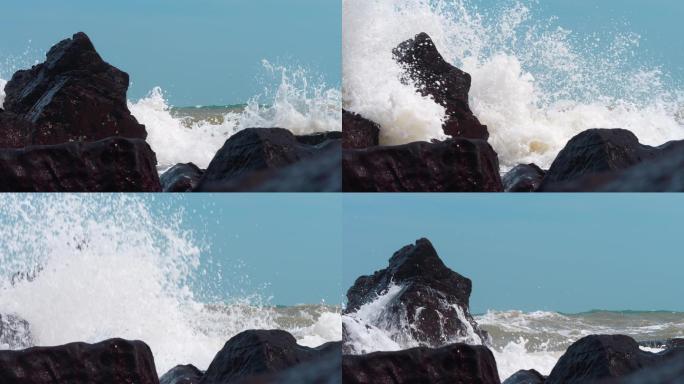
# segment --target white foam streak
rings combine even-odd
[[[428,33],[446,60],[472,75],[471,107],[478,118],[489,127],[491,140],[504,169],[519,163],[535,162],[542,167],[548,167],[558,152],[573,135],[590,128],[623,128],[632,130],[644,144],[659,145],[667,141],[684,138],[681,110],[684,103],[680,90],[669,85],[667,75],[659,69],[639,64],[639,36],[621,31],[602,36],[579,36],[560,26],[556,20],[537,17],[535,2],[509,2],[505,5],[482,9],[464,0],[343,0],[343,106],[378,122],[382,126],[381,141],[388,145],[443,137],[440,125],[445,111],[430,99],[420,96],[412,85],[401,84],[401,68],[392,58],[391,49],[420,32]]]

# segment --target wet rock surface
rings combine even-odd
[[[471,79],[470,75],[446,62],[440,54],[431,38],[425,33],[420,33],[413,38],[402,43],[394,49],[393,53],[396,60],[405,66],[406,77],[416,84],[419,93],[425,96],[431,96],[435,101],[446,109],[446,120],[443,125],[444,132],[453,137],[461,137],[487,140],[489,136],[487,127],[479,122],[469,107],[468,96],[471,84]]]
[[[387,383],[403,384],[401,383],[424,384],[442,383],[495,384],[500,383],[495,360],[493,355],[487,347],[462,344],[454,344],[435,349],[423,347],[394,352],[379,352],[358,356],[344,355],[342,361],[342,374],[344,383],[364,384]]]
[[[262,375],[239,381],[240,384],[338,384],[342,384],[341,355],[338,342],[338,347],[334,350],[322,353],[322,356],[311,361],[303,363],[279,373],[267,375]]]
[[[17,351],[0,351],[0,376],[3,384],[49,384],[60,383],[81,384],[104,383],[122,383],[155,384],[159,383],[151,350],[146,344],[140,341],[129,341],[121,339],[112,339],[95,344],[75,343],[54,347],[38,347]]]
[[[513,375],[504,381],[503,384],[544,384],[546,379],[545,377],[535,370],[522,370],[517,372]]]
[[[217,384],[235,382],[242,380],[252,379],[256,376],[280,373],[304,363],[311,362],[333,351],[340,349],[340,343],[329,343],[316,348],[309,348],[298,345],[294,337],[285,331],[275,330],[254,330],[243,332],[228,340],[221,351],[219,351],[202,378],[201,384]]]
[[[160,377],[160,384],[199,384],[200,381],[204,373],[192,365],[178,365]]]
[[[182,163],[174,165],[160,176],[160,181],[163,192],[190,192],[196,187],[204,172],[204,171],[192,163]]]
[[[364,149],[344,150],[342,158],[342,176],[343,190],[350,192],[498,192],[503,190],[499,169],[498,156],[486,141],[459,138],[440,142],[418,142],[396,146],[378,146]]]
[[[343,109],[342,114],[343,137],[343,141],[342,145],[344,149],[360,149],[379,145],[379,135],[380,129],[379,125],[369,120],[364,118],[360,115]]]
[[[567,190],[588,190],[605,191],[632,188],[643,189],[655,181],[655,188],[664,189],[677,182],[676,166],[684,157],[684,142],[671,142],[659,147],[653,147],[641,144],[632,132],[622,129],[590,129],[579,134],[570,140],[556,158],[548,171],[540,188],[541,191]],[[648,180],[639,186],[641,180]],[[667,168],[666,173],[659,169]],[[668,163],[676,167],[667,167]],[[664,175],[667,180],[661,180]]]
[[[293,135],[290,131],[279,128],[250,128],[239,132],[228,139],[209,165],[195,190],[199,192],[276,190],[293,192],[310,190],[335,183],[334,174],[330,176],[323,174],[331,169],[331,161],[334,161],[335,151],[339,151],[340,139],[327,138],[314,145],[301,143],[309,140]]]
[[[542,182],[546,173],[546,172],[534,164],[519,164],[504,175],[502,179],[504,190],[506,192],[534,192],[538,189]]]
[[[0,191],[35,192],[153,192],[162,190],[156,168],[156,156],[145,140],[114,137],[99,141],[85,143],[75,142],[57,145],[35,146],[17,149],[0,149]]]
[[[622,335],[591,335],[583,338],[571,345],[555,366],[547,379],[546,384],[556,384],[591,383],[611,379],[621,378],[647,368],[653,367],[668,360],[674,354],[678,354],[681,350],[673,349],[657,354],[640,350],[638,343],[632,338]]]
[[[487,340],[486,334],[480,330],[469,311],[469,300],[472,288],[472,284],[470,280],[446,267],[428,239],[420,239],[414,244],[403,247],[390,258],[388,267],[371,275],[359,277],[347,293],[347,306],[344,313],[353,313],[363,305],[373,301],[380,295],[386,293],[393,284],[402,288],[399,293],[388,302],[385,307],[386,315],[383,319],[384,327],[390,325],[398,329],[402,329],[423,345],[438,346],[459,340],[468,340],[472,343]]]
[[[147,135],[145,129],[130,113],[127,106],[126,95],[130,79],[127,74],[103,61],[86,34],[80,32],[52,47],[47,54],[45,62],[34,66],[30,69],[16,72],[6,86],[4,107],[7,111],[15,113],[35,126],[27,135],[25,145],[38,145],[59,144],[72,141],[95,141],[113,136],[144,139]]]

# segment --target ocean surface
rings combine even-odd
[[[0,238],[0,314],[14,314],[30,322],[32,337],[31,345],[49,346],[78,341],[95,342],[114,337],[143,340],[152,348],[158,372],[162,374],[177,364],[193,364],[204,370],[229,338],[246,329],[284,329],[293,334],[301,345],[314,346],[341,339],[340,307],[318,303],[282,306],[257,290],[237,292],[228,297],[221,290],[223,279],[234,279],[239,286],[246,276],[221,276],[220,260],[212,260],[205,255],[211,244],[207,244],[200,233],[184,225],[184,213],[172,199],[165,199],[165,207],[150,209],[150,200],[134,195],[90,195],[68,194],[55,198],[45,195],[5,195],[0,201],[0,221],[3,225],[3,234]],[[17,345],[0,345],[0,348],[17,348]]]
[[[547,376],[558,360],[572,343],[585,336],[596,334],[617,334],[628,335],[640,342],[655,342],[641,348],[653,352],[661,351],[665,347],[657,342],[684,337],[684,313],[663,311],[655,312],[629,311],[596,311],[574,314],[565,314],[545,311],[529,312],[492,310],[474,317],[480,328],[488,332],[491,340],[483,341],[471,328],[463,337],[446,339],[443,344],[460,342],[470,344],[486,344],[492,349],[502,381],[521,369],[534,369]],[[395,284],[374,301],[363,306],[356,312],[341,316],[347,331],[345,343],[353,348],[354,353],[368,353],[376,351],[394,351],[423,345],[408,335],[405,329],[409,326],[405,319],[398,325],[387,322],[386,306],[402,288]],[[460,320],[467,325],[462,311],[458,311]]]
[[[275,79],[274,85],[265,87],[263,91],[238,105],[226,106],[171,106],[162,89],[156,86],[142,99],[128,101],[129,109],[139,122],[145,125],[148,135],[147,141],[156,153],[159,172],[163,171],[178,163],[192,162],[205,169],[213,157],[231,135],[245,128],[275,127],[286,128],[298,135],[326,131],[341,131],[341,94],[339,89],[326,84],[322,77],[302,67],[289,68],[272,64],[265,60],[261,64],[265,75]],[[28,61],[28,57],[6,59],[4,65],[0,57],[0,108],[4,102],[4,86],[14,71],[28,67],[43,60]]]
[[[684,70],[675,53],[668,60],[660,58],[660,53],[645,49],[644,39],[628,21],[609,7],[628,10],[634,20],[649,19],[643,1],[601,2],[603,8],[585,1],[574,8],[558,1],[464,0],[343,0],[343,106],[381,124],[381,143],[399,144],[417,140],[440,139],[444,137],[441,127],[445,109],[430,98],[418,95],[413,84],[404,84],[400,81],[402,69],[393,59],[391,51],[396,45],[422,31],[429,34],[446,60],[472,75],[470,105],[476,116],[489,127],[490,142],[498,153],[502,168],[506,170],[519,163],[535,163],[546,169],[569,139],[581,131],[591,128],[623,128],[634,132],[643,144],[656,145],[684,137]],[[680,50],[681,44],[675,36],[651,36],[651,40],[669,42],[660,44],[663,51]],[[579,22],[592,17],[599,19],[588,27],[578,27]]]

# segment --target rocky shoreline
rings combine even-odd
[[[47,53],[45,62],[15,73],[5,86],[5,100],[0,109],[0,177],[3,191],[47,192],[143,192],[236,191],[333,192],[341,190],[341,175],[339,165],[341,154],[341,132],[329,132],[297,137],[286,129],[271,127],[257,127],[247,128],[228,138],[207,169],[202,170],[192,164],[178,164],[159,177],[156,169],[157,161],[154,151],[146,142],[147,131],[129,111],[126,98],[129,82],[128,74],[110,65],[101,58],[87,35],[81,32],[54,45]]]
[[[206,371],[202,371],[191,365],[178,365],[159,377],[155,367],[154,357],[149,346],[142,341],[118,339],[110,339],[95,344],[75,343],[52,347],[34,347],[22,350],[0,350],[0,376],[5,384],[84,383],[191,384],[213,384],[240,383],[244,384],[307,383],[336,384],[341,383],[341,342],[329,342],[316,348],[300,347],[292,335],[283,330],[249,330],[232,337],[216,355]],[[16,337],[17,332],[26,332],[27,323],[15,317],[9,317],[9,321],[0,322],[0,340]]]
[[[403,247],[390,258],[388,267],[371,275],[359,277],[347,293],[348,303],[345,314],[352,317],[365,305],[369,305],[385,294],[392,285],[400,287],[397,294],[382,300],[382,308],[373,308],[379,315],[370,323],[361,325],[367,329],[377,328],[395,330],[397,338],[402,332],[411,334],[418,347],[388,352],[374,352],[360,351],[355,344],[358,337],[345,321],[343,325],[343,343],[342,374],[344,383],[470,383],[501,384],[495,357],[490,349],[487,333],[481,330],[470,314],[469,303],[472,281],[445,266],[428,239],[420,239],[414,244]],[[504,384],[607,383],[677,383],[684,374],[684,346],[681,339],[653,342],[651,346],[656,345],[666,347],[662,353],[644,352],[633,338],[622,335],[591,335],[582,338],[571,345],[546,378],[537,371],[522,369],[505,380]]]
[[[405,78],[416,84],[418,93],[431,98],[445,109],[446,113],[442,128],[448,139],[428,142],[416,142],[395,146],[380,145],[378,132],[382,129],[378,124],[351,111],[343,110],[343,152],[342,156],[343,190],[349,192],[612,192],[665,192],[684,191],[684,141],[672,141],[657,147],[644,146],[632,132],[621,129],[588,129],[572,138],[560,152],[549,169],[544,170],[534,164],[519,164],[501,177],[498,155],[488,142],[489,134],[487,126],[481,124],[469,107],[468,98],[471,82],[470,75],[446,62],[427,33],[422,33],[398,45],[393,52],[395,60],[403,65]]]

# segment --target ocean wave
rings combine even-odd
[[[472,75],[470,102],[475,115],[489,127],[490,139],[505,170],[519,163],[536,163],[544,168],[549,166],[559,151],[571,137],[588,128],[625,128],[635,133],[644,144],[658,145],[671,140],[684,138],[684,125],[679,115],[684,101],[681,88],[660,69],[641,64],[638,48],[640,37],[632,33],[617,30],[600,35],[579,36],[562,27],[555,18],[545,18],[536,11],[540,4],[533,1],[501,1],[498,6],[483,8],[465,0],[343,0],[343,106],[377,122],[382,126],[381,141],[386,144],[398,144],[418,140],[440,139],[444,137],[441,128],[445,110],[430,98],[419,96],[414,85],[401,83],[402,68],[392,59],[392,48],[420,32],[428,32],[445,59]]]
[[[340,339],[339,308],[316,306],[300,312],[289,312],[271,305],[258,294],[244,294],[225,303],[215,294],[221,278],[208,259],[200,235],[182,226],[185,213],[170,199],[150,207],[148,199],[131,195],[7,195],[0,203],[0,221],[3,225],[3,235],[0,239],[0,313],[16,315],[28,321],[36,345],[58,345],[76,341],[95,342],[114,337],[143,340],[151,346],[159,374],[178,364],[191,363],[204,370],[229,338],[246,329],[284,329],[292,333],[301,344],[312,345]]]
[[[129,108],[140,123],[145,124],[148,134],[148,141],[155,152],[161,169],[167,168],[177,163],[192,162],[202,168],[206,168],[212,158],[230,136],[244,128],[260,128],[275,127],[286,128],[299,135],[325,131],[339,131],[341,127],[341,96],[339,90],[328,86],[323,81],[302,68],[290,69],[263,61],[263,67],[269,75],[279,79],[278,85],[273,89],[266,88],[263,93],[252,97],[240,111],[232,111],[221,114],[218,119],[200,119],[174,114],[161,88],[155,87],[146,97],[134,102],[129,102]]]

